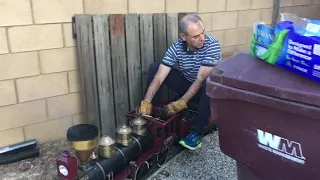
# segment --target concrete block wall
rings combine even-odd
[[[271,23],[273,0],[67,0],[0,0],[0,147],[26,140],[35,138],[41,143],[64,138],[68,127],[75,124],[83,122],[83,110],[81,106],[81,94],[79,82],[79,67],[77,57],[75,40],[72,39],[71,18],[73,14],[88,13],[92,14],[107,13],[111,14],[120,13],[149,13],[182,12],[198,12],[203,19],[208,33],[217,37],[223,48],[223,53],[233,53],[239,50],[248,50],[252,29],[253,22],[260,20]],[[320,4],[320,0],[282,0],[281,11],[295,12],[306,17],[315,16]]]

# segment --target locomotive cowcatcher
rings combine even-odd
[[[177,143],[179,138],[187,135],[192,128],[192,121],[197,113],[196,108],[189,108],[184,110],[177,114],[167,118],[162,112],[162,108],[158,107],[154,107],[152,116],[142,115],[133,110],[126,114],[128,124],[124,124],[117,129],[116,140],[106,135],[101,136],[96,126],[89,124],[81,124],[70,127],[67,132],[67,138],[70,142],[75,155],[65,150],[56,160],[57,170],[57,178],[63,180],[106,180],[120,180],[129,179],[136,180],[143,179],[150,169],[160,167],[167,162],[169,147]],[[208,127],[208,133],[215,127],[214,121],[210,119]]]

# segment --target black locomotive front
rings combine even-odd
[[[152,166],[156,165],[160,166],[166,162],[168,153],[168,146],[170,146],[176,136],[177,126],[179,119],[178,115],[163,120],[158,117],[141,116],[132,111],[127,114],[129,126],[124,125],[117,129],[116,140],[106,135],[99,138],[98,127],[87,124],[81,124],[70,127],[67,133],[67,138],[71,143],[76,155],[73,159],[65,154],[57,159],[57,169],[59,179],[69,180],[80,179],[95,180],[112,179],[121,180],[126,178],[137,179],[142,176],[139,174],[147,170]],[[163,133],[159,136],[159,129],[164,129],[170,128],[168,133]],[[77,163],[72,162],[76,157]],[[93,157],[94,154],[98,154],[96,158]]]

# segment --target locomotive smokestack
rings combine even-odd
[[[75,151],[78,158],[81,162],[86,162],[90,159],[90,155],[92,154],[96,147],[98,142],[98,128],[95,126],[88,124],[81,124],[70,127],[67,132],[67,139],[72,143],[72,147]]]

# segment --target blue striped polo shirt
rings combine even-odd
[[[189,81],[194,82],[196,79],[200,66],[215,66],[220,62],[221,58],[221,48],[219,43],[217,39],[210,35],[206,34],[205,37],[205,41],[203,47],[198,49],[195,51],[190,51],[186,42],[180,38],[173,43],[168,49],[165,54],[162,60],[162,64],[171,67],[177,63],[178,63],[180,69],[183,74]]]

